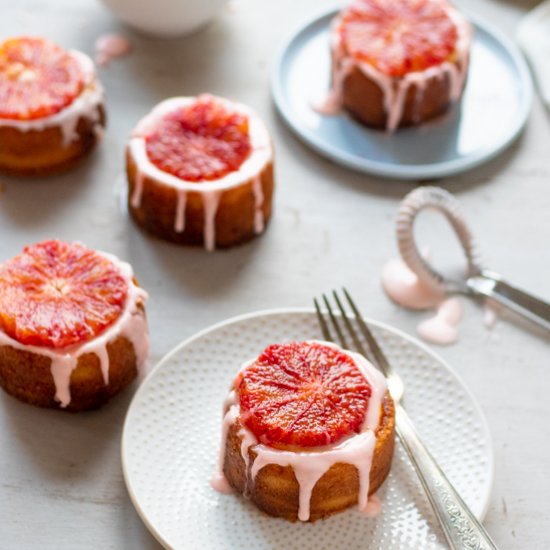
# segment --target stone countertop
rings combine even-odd
[[[142,285],[150,292],[149,314],[153,363],[194,332],[234,315],[270,307],[310,305],[311,297],[344,282],[354,293],[367,315],[413,334],[422,314],[398,309],[381,291],[379,278],[382,265],[397,254],[393,222],[398,201],[414,185],[357,174],[322,159],[297,141],[276,115],[270,98],[269,73],[272,57],[284,34],[329,2],[314,0],[242,0],[233,2],[206,30],[184,39],[160,41],[126,32],[135,44],[133,54],[99,70],[106,89],[109,124],[105,139],[97,151],[74,171],[58,177],[29,181],[0,177],[0,259],[16,255],[24,245],[47,238],[80,240],[92,247],[107,250],[132,263]],[[191,95],[205,91],[237,99],[254,107],[272,130],[276,151],[277,188],[274,217],[265,235],[247,246],[211,254],[156,241],[139,232],[122,211],[116,196],[123,177],[123,149],[134,123],[157,102],[172,95]],[[1,549],[159,548],[135,512],[125,489],[120,462],[120,441],[123,419],[135,386],[100,411],[78,415],[35,409],[0,394],[0,516],[2,520]],[[492,431],[496,460],[495,483],[485,524],[500,548],[549,548],[550,544],[547,466],[550,460],[549,342],[542,333],[506,318],[489,331],[483,325],[483,310],[473,302],[466,302],[459,344],[435,350],[456,369],[480,402]],[[458,195],[489,266],[542,297],[550,298],[550,161],[550,119],[537,97],[525,132],[515,144],[494,161],[474,171],[436,182]],[[92,53],[95,39],[106,32],[122,30],[101,3],[91,0],[28,0],[17,2],[0,0],[0,38],[23,33],[44,35],[64,45]],[[459,5],[479,14],[512,36],[521,15],[536,3],[532,1],[463,0]],[[450,235],[444,230],[429,233],[430,245],[437,251]]]

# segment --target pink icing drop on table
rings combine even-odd
[[[440,288],[430,285],[420,280],[414,272],[400,259],[395,259],[389,261],[384,267],[382,273],[382,285],[385,291],[390,298],[399,305],[412,309],[428,309],[435,308],[444,298],[444,293]]]
[[[95,52],[96,50],[95,60],[98,65],[104,66],[110,63],[113,59],[127,55],[132,51],[132,44],[126,37],[115,34],[105,34],[98,38],[95,43]]]
[[[439,287],[421,281],[415,273],[400,259],[395,259],[389,261],[384,267],[382,273],[382,286],[389,297],[397,304],[404,307],[417,310],[428,309],[437,309],[435,316],[421,322],[417,328],[418,334],[428,342],[441,345],[447,345],[458,341],[458,325],[462,317],[462,304],[458,298],[450,298],[446,299],[444,291]]]
[[[435,344],[446,345],[456,342],[458,339],[458,331],[457,327],[462,317],[462,304],[458,298],[453,297],[447,299],[440,304],[434,317],[428,319],[420,323],[417,329],[420,336],[427,341]]]

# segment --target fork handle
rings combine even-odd
[[[444,532],[451,549],[456,550],[483,550],[490,549],[497,550],[496,546],[482,525],[475,517],[448,479],[419,437],[411,419],[402,406],[399,403],[396,407],[396,431],[419,477],[434,511]]]

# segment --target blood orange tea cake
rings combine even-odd
[[[25,248],[21,254],[0,265],[0,384],[7,392],[20,400],[37,406],[77,411],[99,407],[129,384],[144,367],[148,351],[148,333],[144,307],[148,294],[137,285],[131,266],[106,253],[94,251],[80,244],[57,241],[46,241]]]
[[[332,90],[320,111],[330,115],[343,107],[360,121],[369,126],[392,131],[399,127],[419,124],[440,115],[461,98],[468,70],[472,29],[470,23],[452,6],[445,0],[354,0],[352,4],[342,10],[333,22],[331,30]]]
[[[105,123],[103,90],[96,76],[94,65],[90,58],[81,52],[73,50],[67,51],[53,43],[42,38],[30,37],[20,37],[7,40],[0,44],[0,170],[17,175],[42,175],[62,171],[71,167],[95,146],[102,133]]]
[[[262,121],[247,106],[209,95],[194,97],[181,97],[165,100],[154,108],[135,128],[127,149],[127,172],[129,184],[128,208],[136,223],[152,234],[163,239],[185,245],[202,245],[208,250],[241,244],[262,233],[270,217],[274,183],[273,176],[273,154],[270,137]]]
[[[257,359],[245,364],[234,382],[225,404],[219,467],[211,485],[222,493],[235,490],[251,500],[256,506],[268,514],[292,521],[314,521],[355,505],[368,516],[375,513],[379,502],[372,496],[389,474],[394,446],[394,404],[387,390],[384,377],[361,355],[340,349],[337,345],[316,341],[270,345]]]

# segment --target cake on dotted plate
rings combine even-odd
[[[386,478],[390,470],[394,446],[395,415],[394,406],[381,373],[361,355],[344,350],[333,344],[316,341],[306,341],[271,345],[256,359],[245,364],[237,376],[225,404],[219,465],[211,486],[222,492],[236,491],[248,498],[259,508],[270,515],[293,521],[314,521],[355,505],[367,515],[375,514],[379,504],[372,496]]]

